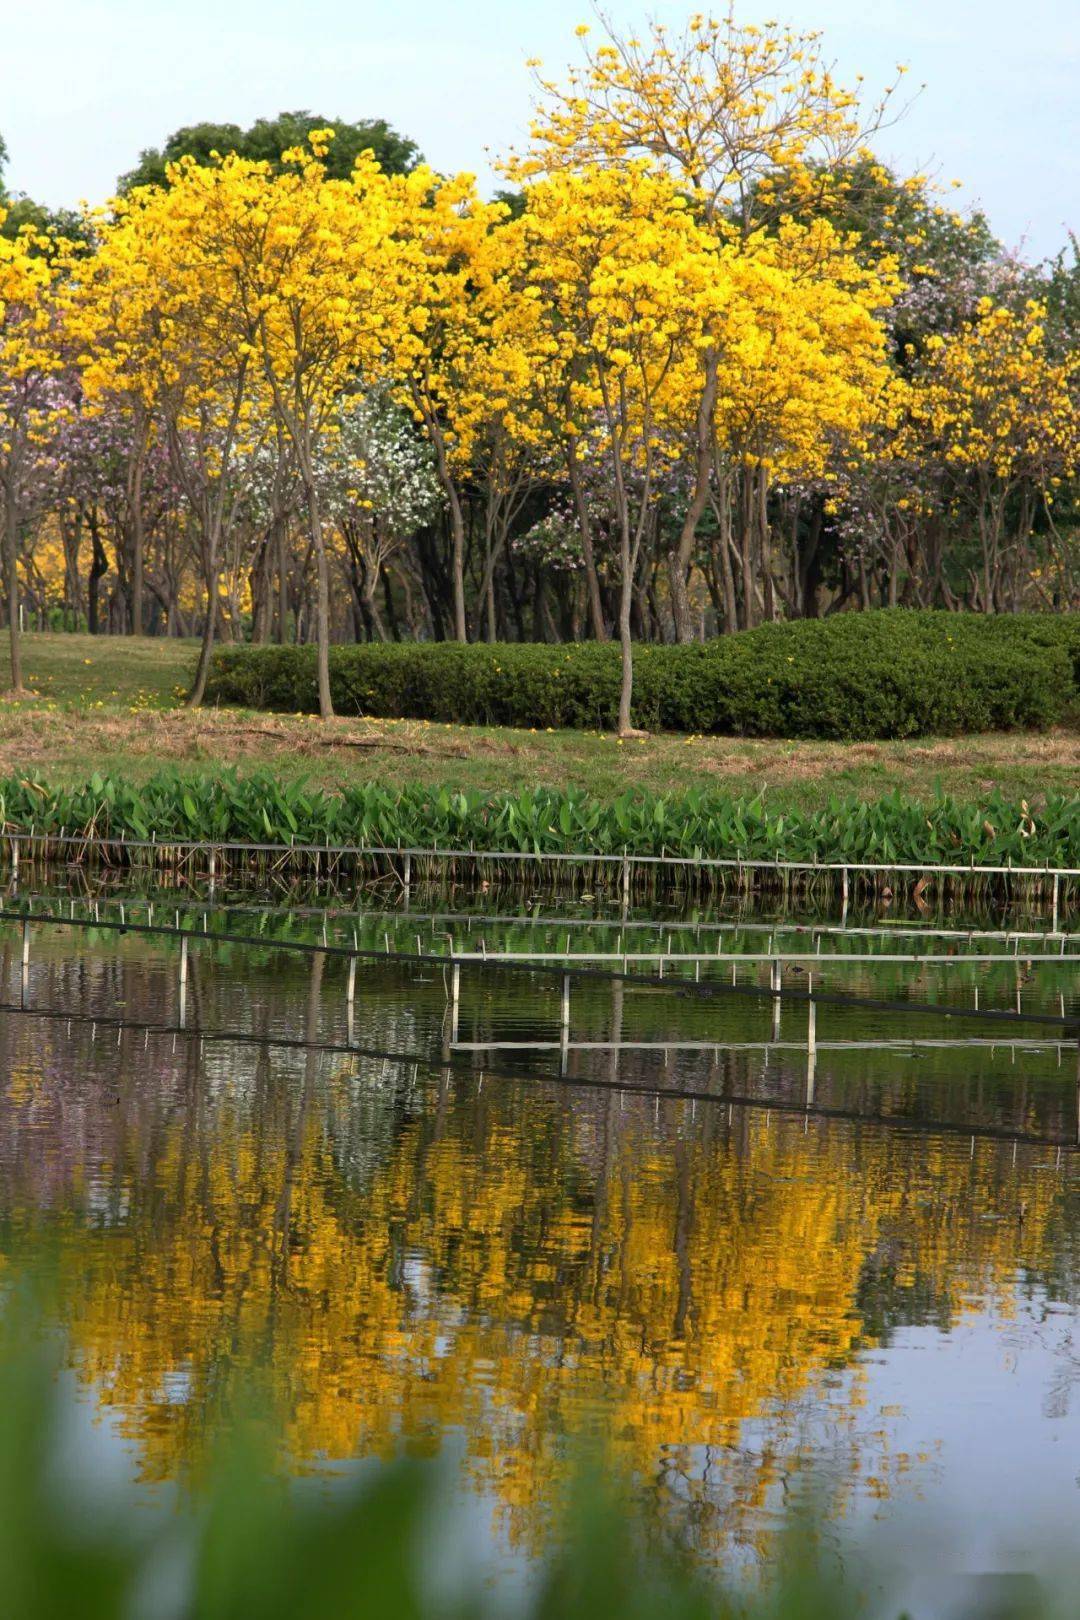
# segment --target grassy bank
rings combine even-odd
[[[38,696],[25,703],[0,705],[0,773],[73,786],[96,772],[141,784],[170,762],[189,776],[213,776],[232,766],[246,773],[265,765],[284,786],[302,779],[328,790],[374,782],[393,789],[415,784],[487,793],[527,788],[584,789],[605,801],[635,787],[656,793],[713,788],[743,799],[763,793],[774,812],[821,810],[834,796],[869,802],[894,792],[923,800],[940,792],[979,806],[995,792],[1040,808],[1048,794],[1071,794],[1080,780],[1080,734],[1074,729],[849,744],[658,735],[624,744],[608,734],[339,718],[325,723],[308,716],[274,715],[229,709],[189,712],[178,706],[196,651],[190,642],[31,634],[24,639],[27,680]],[[6,656],[6,637],[0,635],[0,659]]]

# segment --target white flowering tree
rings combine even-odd
[[[408,414],[379,389],[346,398],[331,432],[327,434],[317,465],[324,511],[341,538],[346,573],[359,619],[377,639],[388,640],[387,628],[377,605],[376,591],[391,563],[401,564],[410,535],[437,516],[442,502],[432,449],[418,433]]]

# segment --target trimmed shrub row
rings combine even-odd
[[[772,625],[690,646],[641,645],[635,649],[634,717],[638,726],[686,733],[856,740],[1044,727],[1062,720],[1080,696],[1080,615],[960,615],[895,609]],[[339,714],[544,728],[611,729],[616,725],[620,674],[618,647],[605,645],[407,643],[335,646],[330,653],[332,699]],[[315,650],[311,647],[226,646],[215,653],[207,695],[212,702],[288,712],[317,711]]]
[[[751,800],[699,789],[667,795],[628,792],[606,801],[579,790],[484,794],[413,785],[393,791],[371,782],[332,793],[262,771],[243,776],[231,771],[218,776],[190,776],[166,771],[138,786],[119,779],[95,777],[73,788],[58,787],[14,777],[0,781],[0,831],[84,832],[90,837],[219,842],[260,842],[543,852],[652,855],[770,860],[1038,866],[1080,866],[1080,795],[1053,797],[1030,807],[995,793],[974,804],[945,796],[916,803],[898,794],[874,802],[835,798],[817,811],[774,810],[763,794]]]

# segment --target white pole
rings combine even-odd
[[[188,968],[188,940],[185,934],[181,940],[181,951],[179,971],[179,1024],[181,1028],[186,1028],[186,1011]]]
[[[806,1107],[810,1109],[814,1100],[816,1073],[816,1005],[812,993],[812,980],[809,980],[808,993],[810,998],[808,1002]]]

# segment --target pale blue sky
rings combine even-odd
[[[0,70],[0,126],[10,149],[9,182],[53,206],[103,198],[145,145],[158,144],[176,126],[206,118],[244,122],[285,109],[306,107],[332,117],[383,116],[416,141],[439,169],[467,168],[490,180],[487,157],[520,139],[526,124],[532,83],[524,59],[537,54],[553,69],[574,57],[573,27],[589,15],[587,0],[416,0],[396,4],[383,0],[184,0],[168,7],[146,0],[0,0],[4,42]],[[911,87],[927,86],[902,123],[879,142],[884,155],[906,170],[924,168],[965,181],[959,199],[982,202],[1005,244],[1042,256],[1064,245],[1067,229],[1080,226],[1080,0],[812,0],[741,0],[741,21],[770,17],[825,30],[828,51],[848,77],[863,71],[869,89],[882,86],[899,60],[909,64]],[[655,0],[647,12],[674,23],[694,7],[689,1]],[[646,10],[635,0],[615,0],[609,8],[618,24],[639,22]]]

